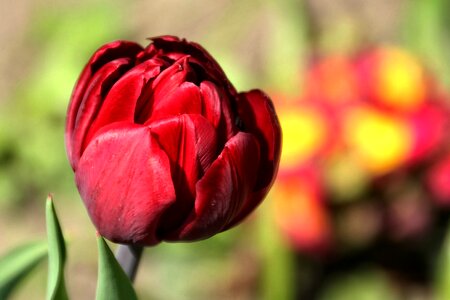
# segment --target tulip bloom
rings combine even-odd
[[[68,157],[75,174],[76,184],[92,220],[100,234],[114,242],[149,246],[163,241],[185,241],[203,239],[230,228],[246,217],[263,199],[272,185],[277,172],[280,154],[281,132],[272,101],[260,90],[238,93],[215,60],[200,45],[169,36],[154,38],[145,49],[133,42],[117,41],[105,45],[95,52],[84,69],[75,87],[68,109],[65,137]]]

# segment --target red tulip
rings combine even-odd
[[[271,100],[260,90],[237,93],[218,64],[200,45],[169,36],[154,38],[146,48],[132,42],[118,41],[107,44],[95,52],[83,71],[76,85],[69,105],[66,128],[66,146],[70,162],[75,174],[76,184],[92,220],[100,234],[114,242],[152,246],[163,240],[175,241],[204,239],[236,225],[260,203],[270,188],[277,172],[280,154],[281,131]]]

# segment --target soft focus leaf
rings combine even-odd
[[[450,230],[448,230],[446,238],[441,249],[441,252],[437,260],[436,268],[435,281],[435,292],[434,299],[441,300],[450,299]]]
[[[328,300],[376,300],[380,299],[389,300],[397,300],[399,298],[392,286],[389,284],[388,279],[382,272],[372,268],[368,268],[346,273],[336,276],[336,278],[327,284],[319,299]]]
[[[26,277],[39,262],[46,257],[47,249],[46,243],[40,241],[25,244],[15,248],[2,257],[0,259],[0,299],[7,299],[10,294],[16,286],[20,283],[22,279]]]
[[[258,221],[261,252],[264,257],[265,262],[261,288],[262,295],[262,299],[268,300],[273,299],[295,299],[294,291],[304,282],[295,282],[295,260],[293,254],[289,249],[283,239],[277,231],[271,211],[270,201],[266,201],[262,203],[260,210],[260,218]],[[276,200],[273,197],[269,200]]]
[[[444,0],[436,0],[432,1],[409,1],[404,27],[403,37],[407,45],[422,55],[426,62],[438,74],[440,79],[444,81],[447,85],[450,84],[450,75],[449,77],[450,64],[447,58],[449,54],[447,50],[450,45],[450,41],[448,33],[448,8],[448,1]]]
[[[113,254],[103,238],[98,236],[99,265],[98,270],[98,277],[96,299],[99,300],[106,300],[137,299],[137,296],[134,290],[131,282],[115,258]]]
[[[306,53],[307,25],[305,19],[304,10],[300,1],[286,0],[288,1],[271,1],[270,5],[274,12],[275,19],[273,19],[274,25],[271,29],[272,39],[268,46],[267,59],[265,66],[269,82],[276,88],[287,93],[295,95],[299,92],[299,82],[301,82],[301,73],[304,63],[303,55]]]
[[[61,300],[68,299],[65,283],[64,274],[64,269],[66,257],[66,252],[64,239],[56,213],[51,196],[48,196],[46,204],[46,218],[47,224],[48,246],[48,273],[47,296],[47,300],[54,299]]]

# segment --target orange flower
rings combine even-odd
[[[277,106],[278,115],[283,133],[283,150],[280,165],[280,169],[288,169],[297,168],[310,160],[323,154],[329,148],[331,141],[331,125],[330,118],[327,114],[324,108],[309,102],[299,102],[294,106]]]
[[[350,60],[340,56],[331,56],[318,61],[313,64],[306,74],[305,91],[304,97],[307,99],[318,100],[331,104],[340,105],[358,99],[358,89],[356,73]]]
[[[328,251],[331,240],[331,229],[325,205],[322,201],[322,188],[318,176],[318,169],[311,167],[306,167],[296,172],[288,174],[282,174],[274,186],[274,195],[276,195],[276,200],[274,206],[275,219],[282,232],[294,247],[302,251],[312,254],[323,254]]]

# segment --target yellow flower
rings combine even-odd
[[[287,168],[296,166],[304,162],[309,159],[319,151],[326,141],[327,135],[327,124],[322,115],[316,110],[306,107],[302,108],[288,107],[283,110],[279,110],[279,118],[283,133],[283,149],[280,163],[282,168]]]
[[[378,52],[378,60],[374,70],[375,74],[375,82],[374,86],[377,97],[381,102],[389,106],[402,110],[413,110],[419,106],[425,101],[426,91],[426,83],[424,71],[418,61],[410,54],[399,49],[393,48],[386,48]]]
[[[388,172],[398,167],[405,162],[412,147],[412,134],[410,128],[402,120],[381,112],[374,109],[360,107],[349,111],[346,116],[344,127],[346,143],[348,144],[350,153],[354,154],[363,166],[376,175],[380,175]]]

